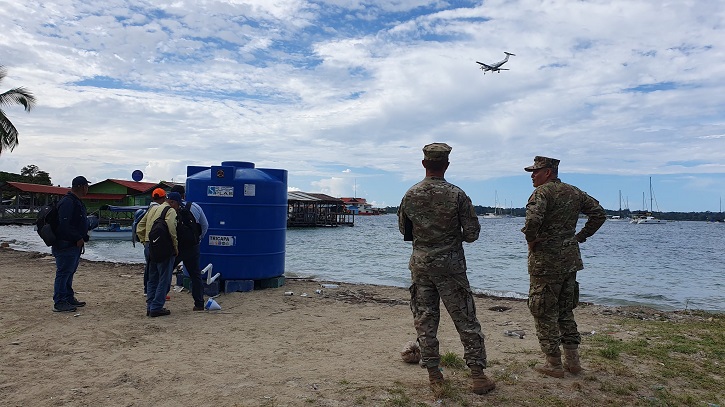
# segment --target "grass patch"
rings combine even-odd
[[[722,374],[722,367],[725,360],[725,320],[722,316],[705,314],[705,317],[678,320],[650,321],[622,320],[617,330],[621,332],[638,332],[630,339],[619,339],[606,335],[593,336],[587,341],[590,346],[589,354],[594,356],[592,365],[622,377],[637,377],[637,382],[620,385],[602,381],[600,390],[617,396],[630,397],[640,392],[636,383],[644,386],[654,393],[641,399],[648,405],[677,405],[688,406],[714,404],[718,405],[722,403],[721,389],[725,387],[725,380]],[[650,366],[644,373],[637,371],[637,367]]]
[[[465,368],[466,366],[464,359],[454,352],[449,351],[440,356],[440,365],[452,369],[456,369],[461,370]]]

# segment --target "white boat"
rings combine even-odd
[[[663,224],[668,222],[665,220],[658,219],[652,216],[648,216],[639,219],[635,222],[638,224]]]
[[[98,216],[90,215],[89,220],[92,229],[88,231],[91,240],[125,240],[132,241],[133,227],[132,225],[125,226],[111,218],[107,224],[99,224]],[[129,213],[133,214],[132,220],[137,221],[147,208],[146,206],[118,206],[107,205],[100,209],[116,213],[121,212]]]
[[[649,180],[650,194],[650,212],[645,216],[637,218],[638,219],[633,218],[632,223],[641,224],[663,224],[667,223],[667,221],[655,218],[652,214],[653,206],[653,193],[651,176]]]
[[[132,226],[122,226],[116,223],[112,223],[106,226],[99,226],[89,231],[90,239],[95,240],[126,240],[131,241],[132,233]]]
[[[498,202],[497,191],[495,191],[494,209],[494,213],[485,213],[484,215],[480,216],[485,219],[500,219],[504,217],[501,210],[498,205]]]

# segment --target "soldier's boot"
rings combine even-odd
[[[471,366],[472,389],[473,393],[481,395],[485,394],[493,390],[496,386],[494,381],[486,376],[481,366]]]
[[[579,374],[582,370],[580,363],[579,353],[577,348],[569,349],[568,350],[565,346],[564,351],[564,355],[563,368],[567,371],[575,375]]]
[[[442,385],[444,381],[443,375],[438,366],[433,367],[427,367],[429,378],[430,387],[434,388],[438,387]]]
[[[563,378],[565,373],[563,368],[561,359],[561,355],[555,356],[550,356],[546,355],[546,363],[540,367],[538,366],[534,368],[537,372],[553,377],[559,378]]]

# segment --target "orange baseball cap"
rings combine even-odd
[[[166,197],[166,193],[164,189],[160,188],[157,188],[153,190],[152,195],[153,199],[165,198]]]

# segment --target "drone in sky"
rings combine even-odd
[[[487,64],[477,61],[475,62],[481,65],[479,69],[483,70],[484,74],[488,71],[495,72],[499,72],[499,74],[501,70],[509,70],[506,68],[499,68],[509,60],[509,56],[515,56],[515,54],[508,52],[503,52],[507,55],[504,60],[491,64]]]

